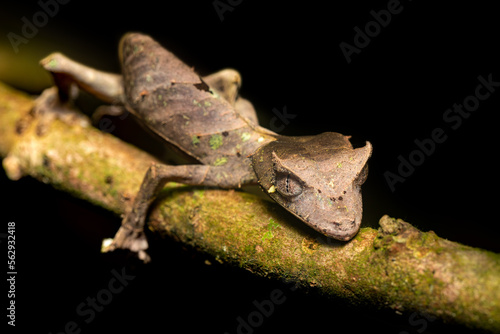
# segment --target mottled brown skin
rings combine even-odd
[[[143,123],[166,141],[203,165],[220,167],[214,176],[218,179],[215,185],[225,188],[234,188],[244,184],[255,183],[256,179],[247,156],[253,153],[259,147],[275,139],[275,134],[245,119],[234,107],[235,97],[231,103],[209,88],[208,84],[190,68],[148,36],[137,34],[128,34],[120,42],[120,54],[127,109],[141,119]]]
[[[315,136],[299,137],[291,137],[279,136],[277,140],[261,147],[252,156],[253,167],[262,187],[274,200],[314,229],[330,237],[340,240],[350,240],[358,231],[361,223],[362,209],[361,187],[367,176],[367,161],[371,154],[372,148],[370,142],[363,148],[354,149],[346,136],[338,133],[327,132]]]
[[[119,49],[122,75],[101,72],[77,63],[57,53],[42,60],[42,65],[51,72],[58,87],[61,104],[72,98],[75,86],[90,92],[106,102],[122,106],[137,117],[149,129],[199,164],[174,166],[152,165],[148,170],[132,207],[125,217],[121,226],[108,250],[119,248],[133,250],[144,261],[150,260],[145,250],[149,247],[144,232],[147,209],[158,193],[168,181],[225,188],[238,188],[243,185],[259,183],[269,196],[307,224],[327,236],[342,240],[349,240],[359,231],[362,214],[361,187],[367,175],[367,162],[373,150],[369,142],[364,148],[353,149],[348,136],[332,132],[306,137],[284,137],[259,126],[254,109],[248,101],[238,97],[238,90],[242,80],[235,70],[225,70],[203,78],[148,36],[130,32],[122,38]],[[48,92],[39,98],[37,105],[39,111],[54,109],[54,99]]]

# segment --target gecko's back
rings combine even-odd
[[[240,115],[229,102],[222,98],[203,81],[194,71],[148,36],[131,33],[123,37],[119,48],[127,107],[136,116],[143,119],[150,129],[174,146],[203,164],[212,165],[220,165],[233,164],[235,168],[249,169],[249,162],[245,157],[251,154],[260,146],[274,138]]]

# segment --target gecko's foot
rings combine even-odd
[[[54,119],[58,119],[69,125],[75,125],[75,124],[86,127],[90,125],[90,121],[88,117],[78,112],[72,105],[71,101],[63,102],[60,98],[57,87],[54,86],[44,90],[40,96],[35,99],[34,106],[32,110],[32,115],[40,120],[37,131],[38,133],[43,134],[48,126]],[[76,97],[77,93],[75,92],[72,97]]]
[[[130,251],[137,255],[137,257],[145,263],[150,262],[150,257],[146,251],[148,248],[148,242],[145,234],[143,229],[136,229],[132,228],[127,224],[123,224],[119,229],[115,235],[114,239],[104,239],[102,246],[102,252],[110,252],[118,249],[122,249]]]
[[[96,127],[102,130],[101,127],[106,124],[101,122],[105,117],[109,116],[113,116],[115,117],[120,116],[122,119],[125,118],[128,113],[125,108],[125,107],[117,105],[102,105],[97,108],[94,112],[91,117],[92,121],[92,124]]]

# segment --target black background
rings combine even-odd
[[[441,237],[498,252],[496,208],[497,192],[497,151],[494,139],[499,102],[498,91],[492,94],[455,131],[442,119],[445,111],[474,93],[480,76],[500,82],[498,36],[499,21],[493,5],[450,2],[445,4],[420,1],[400,1],[401,10],[348,64],[339,46],[342,41],[354,45],[355,26],[361,29],[374,18],[369,12],[387,9],[388,1],[339,1],[335,3],[275,1],[243,1],[219,17],[211,1],[110,3],[74,0],[59,7],[56,14],[15,54],[6,35],[10,32],[22,35],[22,16],[31,19],[41,8],[37,3],[0,6],[1,65],[0,80],[34,94],[50,84],[46,75],[35,65],[38,59],[56,50],[96,68],[118,72],[117,45],[120,36],[127,31],[139,31],[149,34],[204,75],[226,67],[238,68],[243,78],[242,95],[254,102],[263,126],[269,127],[274,108],[296,115],[281,133],[288,135],[310,135],[328,131],[350,134],[354,143],[361,146],[368,139],[374,146],[368,181],[363,187],[365,208],[364,222],[374,226],[383,214],[405,219],[423,230],[433,230]],[[237,316],[245,317],[255,309],[251,301],[267,299],[274,289],[282,289],[287,299],[254,333],[291,332],[306,329],[311,332],[382,331],[387,333],[422,332],[422,324],[412,324],[407,313],[402,316],[377,313],[349,306],[338,300],[326,302],[314,295],[291,291],[288,286],[212,262],[211,267],[205,264],[206,257],[167,241],[161,255],[147,268],[134,273],[137,277],[88,325],[76,313],[76,306],[108,286],[113,267],[120,272],[123,264],[119,260],[98,254],[101,238],[112,236],[121,221],[118,217],[29,178],[12,183],[1,169],[0,180],[2,234],[6,232],[8,220],[17,222],[17,328],[36,328],[40,332],[60,333],[68,321],[75,320],[84,333],[125,332],[183,332],[236,333]],[[413,141],[428,139],[435,128],[443,128],[448,138],[392,192],[384,176],[387,171],[397,173],[400,155],[406,158],[417,148]],[[441,332],[445,330],[436,322],[427,322],[426,332]],[[115,133],[132,141],[123,128]],[[6,66],[16,69],[13,75],[5,71]]]

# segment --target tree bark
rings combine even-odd
[[[346,243],[328,239],[308,228],[275,204],[243,191],[198,188],[169,183],[163,191],[158,205],[154,207],[149,219],[149,228],[160,236],[173,238],[210,254],[220,261],[231,263],[259,275],[283,279],[301,286],[317,289],[326,295],[343,298],[354,304],[370,305],[380,309],[391,309],[398,312],[419,312],[446,322],[500,333],[500,255],[443,239],[432,232],[422,232],[406,222],[385,216],[380,219],[380,229],[362,228],[354,239]],[[110,135],[93,128],[83,117],[76,114],[68,121],[41,119],[29,113],[34,103],[30,97],[0,84],[0,156],[4,157],[3,166],[9,178],[15,180],[26,174],[120,215],[130,206],[149,164],[157,160],[150,155]]]

